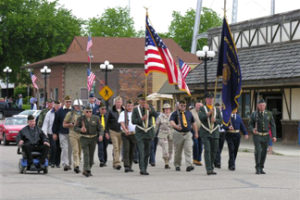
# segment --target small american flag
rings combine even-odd
[[[39,89],[36,83],[37,79],[37,78],[34,74],[30,72],[30,78],[31,76],[32,83],[34,87],[34,88]]]
[[[190,67],[184,62],[179,58],[179,65],[182,75],[182,77],[185,81],[186,77],[190,71],[191,69],[191,67]]]
[[[93,84],[93,83],[96,77],[94,73],[89,69],[87,69],[87,87],[89,92],[92,88]]]
[[[177,84],[178,72],[177,66],[176,65],[169,50],[162,40],[158,35],[154,29],[149,23],[148,18],[148,16],[146,16],[146,28],[145,49],[145,73],[147,74],[153,71],[161,72],[167,74],[168,78],[170,84]]]
[[[93,43],[92,42],[92,37],[90,36],[88,36],[88,39],[86,51],[89,52],[91,47],[92,47]]]

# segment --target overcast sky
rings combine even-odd
[[[196,9],[197,4],[197,0],[83,0],[59,0],[60,5],[72,11],[73,15],[83,19],[88,19],[94,17],[101,16],[105,9],[109,8],[118,7],[118,6],[123,7],[130,5],[130,14],[134,21],[136,30],[144,29],[145,23],[145,11],[144,7],[149,7],[149,17],[153,26],[157,32],[167,32],[172,19],[172,11],[179,11],[182,15],[190,8]],[[270,15],[271,11],[271,0],[238,0],[238,15],[237,22],[260,17]],[[300,0],[275,0],[275,13],[277,13],[300,9]],[[217,12],[223,18],[223,14],[224,0],[202,0],[202,6],[211,8]],[[229,23],[231,22],[232,0],[227,0],[227,16]]]

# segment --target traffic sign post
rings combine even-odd
[[[108,87],[107,85],[105,86],[100,90],[99,95],[106,101],[108,101],[113,95],[114,94],[110,87]]]

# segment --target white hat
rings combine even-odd
[[[163,109],[170,108],[171,108],[171,105],[167,103],[166,102],[163,106]]]
[[[74,106],[82,106],[83,104],[81,100],[79,99],[75,99],[73,103]]]

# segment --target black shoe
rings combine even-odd
[[[149,175],[149,173],[148,172],[140,171],[140,174],[143,175]]]
[[[70,168],[66,165],[67,166],[64,166],[63,170],[66,171],[70,170],[68,169]]]
[[[83,171],[83,173],[82,174],[87,177],[91,176],[90,175],[87,171]]]
[[[107,165],[103,162],[100,162],[99,167],[103,167]]]
[[[189,172],[195,169],[194,168],[193,166],[188,166],[186,169],[187,172]]]
[[[180,171],[180,167],[176,167],[175,169],[176,171]]]
[[[165,166],[165,169],[171,169],[169,165],[167,163]]]
[[[91,172],[92,171],[88,171],[86,172],[90,175],[88,176],[93,176]]]
[[[218,164],[213,165],[216,167],[214,168],[219,168],[220,170],[221,166],[222,165]]]
[[[155,163],[151,163],[149,164],[153,167],[155,167]]]
[[[129,168],[129,172],[133,172],[135,171],[131,168]]]
[[[261,169],[260,172],[260,174],[266,174],[266,172]]]
[[[125,167],[124,171],[125,173],[130,172],[130,168],[129,167]]]
[[[53,164],[51,164],[51,168],[54,168],[56,166]]]
[[[67,166],[68,170],[69,170],[73,169],[69,166]]]
[[[78,167],[77,165],[74,169],[74,172],[78,174],[79,173],[80,173],[79,165]]]
[[[121,166],[119,165],[112,167],[117,170],[120,170],[121,168]]]
[[[209,171],[208,170],[207,175],[216,175],[217,173],[213,171]]]
[[[231,171],[235,171],[235,167],[229,167],[228,169]]]
[[[138,160],[136,160],[132,161],[136,164],[138,163]]]

